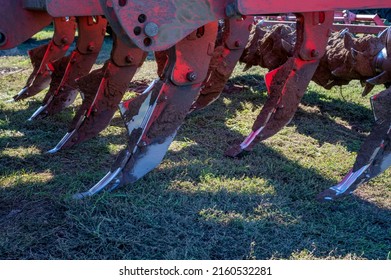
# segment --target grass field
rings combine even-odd
[[[118,113],[107,129],[97,137],[72,149],[49,155],[44,152],[53,148],[65,133],[80,101],[56,116],[32,122],[26,121],[39,106],[44,94],[16,103],[5,103],[22,88],[31,70],[27,56],[0,56],[0,259],[391,259],[391,181],[390,170],[357,190],[354,195],[341,201],[321,204],[315,200],[316,194],[339,181],[352,165],[361,143],[370,130],[373,121],[367,98],[362,98],[360,84],[354,81],[348,86],[327,91],[311,83],[300,107],[291,124],[275,136],[258,145],[254,152],[240,159],[230,159],[223,156],[224,151],[237,139],[241,139],[250,132],[252,122],[266,100],[262,69],[254,69],[243,74],[238,66],[229,84],[231,90],[224,93],[220,99],[206,109],[188,116],[161,165],[138,182],[109,193],[104,193],[81,201],[72,199],[72,194],[86,190],[98,181],[109,169],[118,151],[125,147],[125,130]],[[155,73],[154,61],[148,61],[135,79],[153,80]],[[106,50],[110,50],[110,42],[106,43]],[[99,62],[104,62],[105,52]]]

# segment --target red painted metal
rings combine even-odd
[[[13,0],[11,1],[2,1],[0,8],[0,49],[9,49],[15,47],[28,39],[46,26],[52,21],[52,17],[45,12],[39,11],[34,11],[23,9],[23,0]]]
[[[88,74],[96,60],[104,40],[107,22],[105,18],[98,16],[94,21],[92,17],[77,17],[78,27],[78,33],[79,37],[77,41],[76,49],[67,57],[66,57],[54,64],[56,70],[52,78],[49,90],[44,99],[39,114],[34,113],[34,118],[39,116],[42,117],[55,114],[72,104],[76,97],[78,88],[76,80]],[[92,45],[94,49],[87,49]]]
[[[83,1],[77,0],[46,0],[46,7],[47,11],[50,15],[54,17],[67,16],[73,15],[74,16],[84,16],[99,15],[103,15],[103,11],[99,2],[99,0],[81,0]]]
[[[124,94],[128,88],[129,83],[135,74],[137,70],[143,63],[146,57],[146,53],[138,48],[131,48],[124,44],[119,40],[115,38],[113,42],[113,48],[110,59],[106,61],[103,67],[94,71],[77,81],[84,96],[83,102],[71,123],[68,131],[73,134],[63,144],[62,148],[68,148],[79,143],[87,140],[95,136],[101,131],[108,126]]]
[[[284,0],[273,1],[269,0],[262,1],[236,0],[236,6],[239,13],[246,15],[260,15],[284,13],[297,12],[327,11],[333,10],[356,9],[386,8],[391,7],[391,2],[388,0],[362,0],[358,1],[354,0],[329,0],[325,1],[304,0],[300,1]]]
[[[69,18],[56,18],[53,20],[54,28],[54,32],[52,40],[46,45],[46,49],[43,57],[35,56],[35,54],[40,52],[41,46],[29,52],[34,68],[33,72],[28,79],[24,88],[20,93],[14,96],[15,101],[24,99],[35,95],[47,87],[50,81],[54,69],[53,65],[56,61],[64,56],[72,43],[74,39],[76,28],[76,22],[74,16]]]

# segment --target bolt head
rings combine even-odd
[[[186,76],[187,79],[191,82],[195,81],[197,79],[197,75],[196,72],[190,71],[192,72],[188,72]]]
[[[69,40],[68,39],[67,37],[63,37],[61,40],[62,45],[63,44],[67,44]]]
[[[157,35],[159,31],[159,28],[157,24],[153,22],[150,22],[145,25],[144,32],[147,36],[152,37]]]
[[[90,51],[91,52],[95,50],[95,46],[91,44],[89,44],[87,48],[89,52]]]
[[[318,51],[314,49],[311,51],[311,57],[318,57],[319,55],[319,51]]]
[[[132,63],[134,60],[132,56],[131,55],[127,55],[125,58],[125,61],[128,63]]]

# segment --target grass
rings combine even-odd
[[[65,133],[80,101],[54,117],[32,122],[25,122],[40,104],[43,94],[18,103],[4,103],[22,88],[31,70],[26,56],[2,56],[0,63],[0,259],[390,259],[391,252],[391,179],[389,171],[359,188],[351,197],[337,202],[321,204],[314,199],[317,193],[339,181],[351,166],[362,141],[371,129],[372,119],[368,99],[360,96],[361,87],[354,81],[348,86],[327,91],[311,83],[301,105],[292,123],[275,136],[258,145],[253,153],[240,159],[228,159],[222,153],[237,139],[242,139],[250,131],[253,120],[264,104],[266,97],[262,69],[253,69],[248,73],[243,73],[237,67],[230,84],[247,85],[244,90],[234,93],[224,93],[220,99],[206,109],[189,115],[161,165],[135,184],[79,201],[73,200],[71,194],[88,189],[108,171],[117,153],[126,145],[125,130],[118,114],[111,125],[97,137],[72,149],[48,156],[44,152],[53,147]],[[153,80],[155,74],[154,61],[148,61],[135,79]]]

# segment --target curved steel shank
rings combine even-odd
[[[362,184],[379,175],[391,166],[391,87],[370,98],[376,122],[369,136],[364,141],[359,151],[353,167],[340,183],[320,193],[317,197],[319,201],[328,201],[340,198],[350,194]]]
[[[110,59],[106,61],[103,67],[92,72],[88,75],[79,79],[77,82],[80,89],[83,93],[84,99],[82,104],[71,123],[68,132],[55,148],[50,151],[52,153],[57,151],[62,148],[67,148],[96,136],[102,130],[107,127],[117,109],[117,107],[128,87],[129,83],[138,69],[142,64],[146,57],[146,53],[138,48],[134,47],[128,47],[114,36],[113,47]]]
[[[276,133],[291,121],[303,95],[314,73],[325,50],[329,32],[333,19],[333,12],[316,12],[297,15],[296,33],[297,37],[295,49],[293,56],[288,61],[278,68],[266,74],[265,79],[266,85],[268,92],[268,98],[252,128],[252,131],[241,144],[235,145],[226,151],[226,155],[232,157],[240,156],[244,150],[250,151],[257,142],[264,140]],[[307,57],[309,53],[312,54],[312,58]]]
[[[78,38],[76,48],[70,55],[58,60],[53,64],[54,70],[50,87],[43,100],[42,104],[38,110],[28,120],[32,120],[39,117],[44,117],[58,113],[66,107],[73,103],[77,95],[78,86],[76,81],[89,73],[101,49],[104,40],[107,23],[107,20],[101,16],[92,17],[88,16],[85,17],[77,17],[78,27]]]
[[[157,166],[161,162],[185,117],[198,94],[203,81],[206,75],[210,59],[210,48],[213,47],[217,32],[217,23],[211,23],[194,32],[200,36],[186,38],[168,51],[168,63],[160,80],[156,81],[141,95],[120,105],[121,111],[125,120],[129,136],[128,147],[120,153],[110,172],[95,186],[85,193],[77,194],[76,198],[92,195],[106,187],[110,190],[124,184],[135,182]],[[198,61],[203,58],[201,63]]]
[[[34,68],[32,73],[29,77],[24,88],[19,93],[12,98],[16,101],[21,100],[35,95],[44,89],[49,85],[53,71],[55,70],[53,65],[56,61],[64,56],[72,43],[74,39],[76,28],[76,21],[74,17],[68,18],[53,18],[54,28],[54,32],[52,40],[48,44],[41,46],[29,51],[29,55]]]

